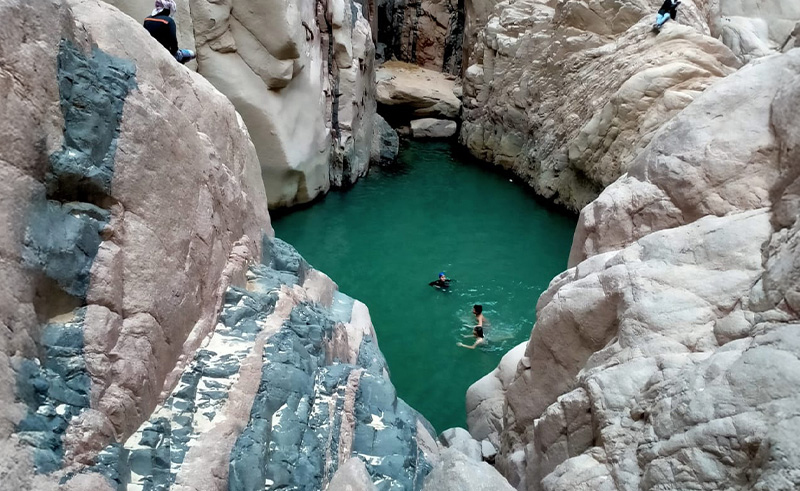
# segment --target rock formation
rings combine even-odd
[[[2,0],[0,14],[11,21],[0,34],[0,84],[4,100],[0,107],[6,143],[0,148],[1,197],[0,335],[0,460],[4,487],[11,489],[241,489],[263,489],[267,483],[323,488],[327,483],[364,484],[364,474],[388,487],[418,490],[438,456],[432,427],[394,394],[366,307],[338,292],[332,280],[309,267],[293,249],[272,236],[259,160],[245,125],[228,99],[203,77],[178,64],[133,19],[100,0],[44,0],[33,9],[24,0]]]
[[[220,3],[203,0],[192,0],[192,14],[198,50],[199,71],[233,102],[254,138],[271,208],[306,202],[327,191],[330,185],[340,185],[353,182],[367,171],[375,107],[373,91],[373,72],[374,48],[370,24],[360,5],[352,0],[335,0],[325,3],[326,8],[318,13],[318,3],[312,0],[298,2],[276,1],[231,0]]]
[[[574,0],[555,2],[529,0],[518,2],[500,1],[472,48],[472,64],[465,70],[463,123],[459,139],[475,156],[516,172],[539,194],[577,211],[623,174],[632,160],[651,140],[655,132],[715,81],[732,73],[741,64],[727,47],[711,37],[705,12],[688,1],[683,2],[678,23],[668,23],[658,36],[651,32],[653,6],[643,2],[585,2]]]
[[[513,487],[491,466],[484,462],[476,462],[455,449],[447,449],[441,452],[441,462],[430,474],[426,479],[423,490],[427,491],[513,491]]]
[[[375,116],[373,139],[371,147],[370,160],[371,164],[380,165],[387,165],[395,162],[399,151],[399,137],[397,133],[384,118],[377,114]]]
[[[458,118],[461,108],[461,102],[457,95],[457,87],[454,79],[443,74],[405,63],[389,62],[379,68],[376,75],[377,81],[376,97],[378,102],[378,109],[382,116],[394,127],[410,126],[412,119],[432,118],[442,120],[454,120]]]
[[[800,464],[796,435],[800,427],[797,390],[800,374],[798,342],[800,266],[796,252],[800,234],[798,215],[799,169],[800,49],[753,63],[711,87],[662,127],[632,161],[626,174],[582,211],[568,271],[557,277],[539,300],[536,326],[511,384],[494,395],[505,397],[497,466],[517,489],[796,489]],[[485,432],[496,403],[470,416],[471,430]]]
[[[198,71],[231,100],[250,131],[260,161],[270,208],[277,208],[310,201],[334,186],[350,184],[366,173],[369,164],[375,108],[374,91],[374,43],[370,21],[377,14],[353,0],[333,0],[323,5],[313,0],[299,2],[247,0],[180,0],[179,7],[192,13],[175,18],[182,32],[192,32],[198,55]],[[110,1],[138,20],[149,11],[150,0]]]
[[[446,138],[454,136],[457,131],[457,125],[455,121],[444,120],[432,118],[424,118],[411,121],[411,133],[414,138]]]
[[[740,59],[745,62],[782,50],[793,40],[793,32],[800,19],[800,5],[796,2],[788,2],[777,0],[758,1],[752,0],[719,0],[712,27]]]
[[[378,38],[381,59],[388,61],[393,60],[415,64],[434,71],[455,74],[461,73],[462,55],[462,43],[464,27],[464,0],[422,0],[418,1],[398,0],[378,0]]]

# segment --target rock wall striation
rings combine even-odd
[[[328,191],[330,187],[352,184],[368,170],[376,104],[374,94],[374,40],[372,23],[377,19],[374,4],[348,0],[290,2],[285,0],[256,1],[252,0],[180,0],[176,22],[180,29],[179,41],[198,51],[197,70],[232,101],[250,131],[260,161],[270,208],[278,208],[308,202]],[[139,21],[152,9],[152,0],[121,1],[108,0]]]
[[[708,89],[660,129],[632,161],[626,174],[582,211],[568,270],[554,279],[537,304],[537,321],[512,381],[482,399],[504,398],[503,418],[496,418],[496,404],[478,405],[469,419],[475,438],[487,432],[501,443],[496,465],[518,489],[795,489],[800,466],[795,435],[800,427],[798,411],[798,290],[800,271],[796,251],[798,237],[798,110],[800,106],[800,49],[754,62]],[[485,382],[469,391],[487,390]]]
[[[374,95],[374,45],[369,18],[375,15],[353,0],[334,0],[323,3],[312,0],[298,2],[237,0],[218,2],[191,0],[191,10],[198,51],[199,72],[229,98],[242,116],[253,138],[260,161],[270,207],[282,207],[310,201],[334,186],[349,184],[365,174],[369,163],[369,150],[373,135]]]
[[[683,1],[677,23],[668,23],[658,36],[650,30],[654,8],[649,2],[600,2],[527,0],[519,2],[499,2],[470,48],[470,65],[466,68],[463,82],[464,106],[460,140],[476,157],[514,171],[541,195],[574,210],[580,210],[622,174],[659,129],[713,83],[737,69],[741,63],[724,44],[711,37],[705,6]]]
[[[330,482],[343,486],[363,481],[365,474],[382,489],[419,489],[438,456],[435,432],[423,418],[395,396],[366,306],[337,292],[334,282],[308,266],[290,246],[273,239],[259,159],[244,122],[228,99],[200,75],[176,63],[138,23],[109,4],[96,0],[42,0],[34,10],[24,0],[3,0],[0,11],[8,19],[26,19],[0,32],[0,111],[6,143],[0,148],[0,227],[0,324],[3,328],[0,338],[0,461],[5,487],[16,489],[264,489],[268,483],[318,489]]]
[[[414,64],[433,71],[454,74],[460,74],[462,67],[462,45],[465,17],[464,0],[423,0],[419,1],[397,0],[379,0],[377,4],[378,12],[378,39],[379,59],[387,61],[397,61]]]

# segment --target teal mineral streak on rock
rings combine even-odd
[[[249,423],[234,445],[230,458],[229,487],[230,491],[250,491],[264,489],[265,483],[272,489],[318,490],[335,473],[338,459],[326,460],[325,455],[338,456],[345,395],[352,370],[360,369],[360,380],[355,402],[356,422],[352,453],[368,456],[368,469],[381,490],[418,490],[431,467],[419,450],[416,437],[418,419],[435,436],[435,431],[419,414],[397,397],[391,382],[383,376],[386,363],[374,340],[368,336],[362,340],[357,365],[337,363],[326,367],[325,347],[337,322],[349,322],[353,299],[338,293],[330,310],[310,303],[295,306],[279,331],[271,337],[264,347],[262,377],[251,411]],[[271,266],[300,275],[307,267],[304,261],[290,245],[277,241],[264,246],[265,259]],[[328,405],[330,401],[336,402],[333,411]]]
[[[83,300],[88,289],[91,265],[102,241],[100,233],[108,220],[108,212],[89,204],[79,207],[72,203],[62,204],[56,201],[43,201],[33,205],[25,238],[23,252],[23,259],[28,266],[43,272],[45,276],[54,280],[66,293]]]
[[[63,41],[58,55],[58,79],[64,123],[63,147],[50,157],[50,167],[45,175],[46,193],[34,197],[22,251],[23,262],[55,282],[63,291],[81,301],[85,300],[89,284],[91,266],[102,241],[100,233],[109,221],[110,213],[98,206],[111,190],[116,146],[125,98],[136,85],[134,64],[112,57],[95,48],[89,58],[68,41]],[[40,342],[42,349],[42,360],[24,360],[17,368],[17,395],[29,406],[29,412],[17,427],[20,438],[34,447],[34,465],[37,473],[49,473],[61,468],[64,453],[62,439],[70,420],[89,406],[91,381],[86,369],[83,354],[83,327],[85,308],[75,310],[72,321],[44,325]]]
[[[43,364],[33,360],[23,360],[17,371],[17,396],[28,405],[29,411],[25,418],[18,424],[17,429],[20,439],[34,447],[34,465],[37,473],[49,473],[60,468],[64,453],[62,439],[71,418],[89,406],[90,384],[83,357],[83,324],[85,309],[78,309],[74,319],[66,323],[52,323],[45,326],[42,338],[42,345],[45,354]]]
[[[61,45],[58,57],[58,78],[62,112],[64,117],[64,141],[61,150],[51,156],[51,169],[47,176],[48,196],[69,195],[71,200],[86,200],[98,194],[106,194],[110,192],[114,166],[114,160],[125,99],[128,93],[136,87],[135,66],[132,61],[115,58],[94,47],[89,57],[66,39]]]

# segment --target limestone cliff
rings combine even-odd
[[[42,0],[34,9],[24,0],[1,0],[0,14],[11,21],[0,33],[0,111],[5,142],[0,148],[1,202],[0,239],[0,393],[0,461],[5,489],[264,489],[267,484],[321,488],[345,468],[337,483],[365,474],[388,489],[419,488],[436,458],[437,448],[430,425],[395,395],[365,306],[336,291],[335,283],[306,264],[292,248],[273,238],[257,153],[243,122],[228,99],[201,76],[176,63],[136,21],[100,0]],[[343,465],[353,456],[361,463]]]
[[[331,186],[353,182],[366,172],[373,132],[374,98],[374,47],[369,18],[374,15],[352,0],[333,0],[322,4],[313,0],[285,1],[228,0],[223,2],[192,0],[192,15],[198,50],[199,71],[233,102],[251,132],[259,157],[271,208],[310,201]]]
[[[660,34],[651,33],[653,5],[645,1],[603,2],[525,0],[500,2],[476,39],[470,66],[465,70],[463,123],[460,140],[475,156],[516,172],[541,195],[577,211],[623,174],[634,157],[649,143],[656,131],[714,82],[728,75],[741,64],[725,45],[710,36],[705,6],[683,1],[677,23],[668,23]]]
[[[800,49],[752,63],[708,89],[655,133],[648,145],[636,153],[625,174],[582,211],[568,271],[555,278],[537,305],[537,321],[526,349],[515,354],[518,364],[514,378],[488,376],[470,389],[470,428],[500,442],[497,466],[519,490],[610,489],[797,489],[800,464],[796,435],[800,429],[798,348],[800,264],[797,253],[800,158],[797,153],[800,103]],[[504,401],[502,417],[497,416],[497,403],[486,403],[499,397]]]
[[[198,71],[231,100],[250,131],[260,161],[270,208],[284,207],[307,202],[328,191],[329,187],[351,184],[366,173],[369,164],[375,109],[374,86],[374,40],[371,23],[376,19],[375,6],[351,0],[333,0],[322,3],[312,0],[296,2],[284,0],[181,0],[176,21],[185,34],[179,41],[196,46]],[[146,12],[151,0],[122,1],[108,0],[139,21]]]

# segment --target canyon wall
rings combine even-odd
[[[686,1],[681,7],[677,23],[668,23],[659,35],[651,31],[653,6],[646,2],[598,2],[525,0],[516,2],[499,2],[471,50],[473,55],[464,77],[464,109],[460,140],[476,157],[514,171],[541,195],[577,212],[623,173],[640,150],[649,143],[656,131],[714,82],[730,74],[742,64],[724,44],[710,36],[706,10]]]
[[[284,0],[257,1],[253,0],[180,0],[176,18],[181,46],[197,50],[197,70],[231,100],[250,130],[260,162],[270,208],[277,208],[308,202],[334,187],[351,184],[366,173],[369,164],[375,111],[374,82],[374,42],[371,23],[376,19],[375,6],[351,0],[332,0],[323,4],[314,0],[291,2]],[[134,2],[108,1],[138,20],[148,13],[153,1],[139,0]]]
[[[395,396],[366,306],[338,292],[335,283],[308,265],[289,245],[273,239],[259,159],[245,124],[228,99],[200,75],[178,64],[135,20],[99,0],[42,0],[34,10],[24,0],[1,0],[0,13],[12,21],[0,34],[0,83],[4,102],[0,107],[5,143],[0,149],[1,186],[0,293],[0,389],[4,403],[0,413],[0,461],[5,487],[16,489],[264,489],[267,485],[345,488],[369,478],[387,489],[419,489],[438,457],[434,431],[422,417]]]
[[[419,1],[397,0],[378,0],[378,36],[379,58],[387,61],[394,60],[418,65],[434,71],[460,75],[462,65],[462,43],[465,19],[464,0],[423,0]]]
[[[800,427],[797,395],[800,373],[798,345],[800,265],[797,254],[800,158],[797,154],[800,100],[800,50],[759,60],[711,86],[657,130],[648,143],[633,156],[625,174],[582,211],[570,259],[570,269],[555,278],[537,304],[537,321],[526,349],[513,353],[518,366],[511,380],[503,373],[489,375],[469,389],[470,428],[477,439],[487,436],[500,444],[497,466],[517,489],[794,489],[800,486],[796,435]]]

